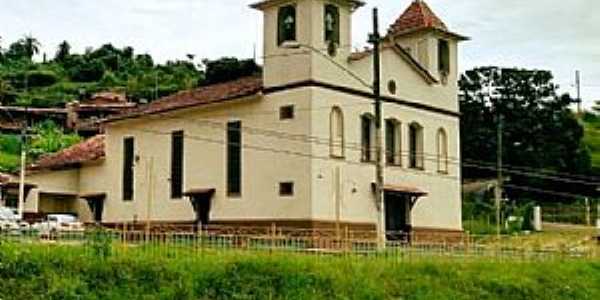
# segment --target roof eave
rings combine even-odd
[[[265,1],[260,1],[249,5],[251,8],[259,10],[263,10],[270,7],[282,4],[288,2],[290,2],[290,0],[263,0]],[[346,2],[350,3],[352,9],[357,9],[365,5],[366,4],[364,1],[360,0],[343,0]]]
[[[422,27],[420,28],[414,28],[402,31],[396,32],[390,32],[386,35],[393,37],[398,37],[407,36],[428,31],[437,33],[459,41],[468,41],[472,38],[451,31],[433,27]]]
[[[188,105],[184,105],[161,110],[150,112],[137,112],[133,114],[127,115],[118,116],[110,117],[105,120],[101,121],[102,124],[111,124],[119,122],[123,122],[128,120],[139,119],[148,116],[167,113],[177,111],[199,107],[222,104],[239,100],[250,97],[260,98],[262,95],[262,88],[261,90],[254,92],[242,95],[238,95],[234,96],[209,102],[199,103],[191,103]]]

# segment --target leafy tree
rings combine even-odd
[[[0,64],[4,63],[4,52],[5,50],[3,49],[2,42],[2,38],[0,35]]]
[[[35,126],[35,135],[31,142],[30,149],[31,153],[34,157],[38,157],[41,155],[56,152],[75,144],[81,141],[81,138],[75,134],[65,134],[63,130],[51,121],[45,121]]]
[[[463,74],[459,82],[461,93],[460,105],[462,116],[461,121],[462,155],[466,164],[463,168],[464,177],[478,178],[495,176],[493,170],[483,168],[481,164],[489,164],[493,166],[496,159],[498,119],[503,121],[503,160],[507,166],[522,166],[541,171],[545,170],[578,174],[588,174],[591,168],[590,155],[582,141],[584,130],[570,109],[575,100],[568,95],[557,96],[557,86],[553,82],[552,73],[548,71],[517,69],[504,69],[497,67],[483,67],[470,70]],[[512,173],[508,174],[511,178],[511,184],[551,190],[557,186],[557,182]],[[561,184],[561,192],[572,191],[578,194],[589,192],[589,186],[567,185]],[[511,195],[523,195],[518,190],[512,190]]]
[[[203,63],[206,67],[206,77],[202,84],[206,85],[229,81],[243,77],[255,75],[261,72],[261,68],[251,59],[241,60],[231,57],[226,57],[216,60],[203,60]]]
[[[7,58],[14,60],[25,59],[31,61],[34,55],[39,53],[41,45],[39,41],[35,38],[29,35],[25,35],[24,37],[15,42],[10,45],[8,50],[6,53]]]
[[[150,68],[154,67],[154,62],[152,57],[148,54],[140,54],[135,57],[135,62],[138,67],[145,68]]]
[[[0,78],[0,105],[4,105],[6,104],[5,100],[7,100],[8,96],[12,95],[13,91],[13,88],[8,81],[6,81]]]
[[[596,114],[600,114],[600,100],[596,100],[598,101],[594,101],[594,107],[593,105],[592,109]]]
[[[31,60],[35,54],[38,54],[40,50],[41,44],[37,39],[30,35],[25,35],[23,39],[21,41],[23,45],[26,52],[27,57]]]
[[[70,45],[66,40],[59,44],[54,60],[58,62],[64,62],[70,55],[70,53],[71,47]]]

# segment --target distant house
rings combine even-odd
[[[261,77],[249,77],[178,93],[109,118],[104,124],[105,135],[95,137],[60,153],[44,158],[31,168],[26,181],[35,186],[28,195],[26,209],[32,212],[74,212],[88,222],[97,221],[109,225],[146,220],[162,224],[210,224],[330,228],[337,224],[352,230],[375,229],[378,213],[373,190],[375,180],[374,123],[372,91],[349,73],[370,82],[372,77],[372,50],[356,52],[350,46],[352,13],[364,4],[360,1],[291,0],[287,1],[267,0],[251,6],[264,14],[264,72]],[[385,221],[387,231],[462,232],[459,115],[457,95],[457,43],[467,38],[450,31],[423,1],[417,0],[390,26],[381,50],[382,64],[383,119],[385,139]]]
[[[136,103],[128,101],[123,93],[103,92],[92,95],[90,98],[83,101],[72,101],[66,104],[64,108],[38,108],[15,106],[0,106],[0,133],[9,134],[16,134],[20,133],[22,127],[27,123],[31,126],[45,121],[50,120],[68,131],[77,131],[81,136],[90,137],[103,132],[101,124],[103,120],[110,116],[123,113],[136,107]]]

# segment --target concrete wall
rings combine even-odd
[[[456,159],[460,156],[459,145],[459,118],[422,111],[389,103],[384,105],[383,112],[384,119],[393,118],[401,122],[402,167],[388,166],[385,171],[385,183],[416,187],[429,193],[428,197],[421,198],[413,211],[413,226],[421,227],[462,230],[461,215],[460,172],[459,166],[455,161],[449,164],[448,174],[438,174],[436,138],[437,132],[442,127],[448,134],[449,157]],[[342,221],[357,222],[376,222],[377,212],[372,191],[371,183],[375,182],[375,167],[373,163],[362,163],[360,145],[361,137],[360,116],[365,113],[373,113],[373,106],[366,99],[329,90],[319,89],[314,91],[313,106],[340,106],[344,114],[346,154],[345,159],[313,160],[312,164],[313,176],[313,212],[315,219],[336,220],[335,182],[334,175],[338,167],[342,174],[341,217]],[[408,169],[408,125],[413,122],[419,123],[424,128],[424,140],[425,170]],[[312,136],[328,137],[329,132],[329,110],[321,110],[313,112],[312,125]],[[330,154],[328,145],[313,145],[313,155],[322,157]]]
[[[76,198],[80,191],[80,169],[69,169],[71,170],[53,171],[40,171],[27,174],[26,181],[37,186],[30,191],[25,202],[24,211],[35,213],[47,211],[56,212],[69,212],[76,213],[82,221],[86,222],[91,221],[91,213],[85,200]],[[65,201],[64,205],[53,203],[61,200],[61,195],[71,199]],[[89,184],[98,184],[102,177],[98,177],[95,182],[89,179],[83,180]],[[60,211],[63,207],[66,211]]]
[[[192,207],[187,199],[170,199],[170,132],[178,130],[185,131],[184,162],[184,190],[199,188],[215,188],[210,220],[218,221],[275,219],[306,219],[311,217],[310,202],[309,158],[301,154],[310,153],[310,144],[305,142],[310,126],[310,90],[295,90],[259,99],[246,99],[238,103],[188,110],[113,124],[107,127],[107,151],[110,155],[106,158],[105,167],[110,174],[107,187],[108,197],[105,209],[106,222],[119,222],[132,219],[145,220],[148,216],[155,221],[191,221],[195,218]],[[242,136],[242,197],[229,197],[226,192],[226,122],[240,119],[244,128]],[[129,136],[135,137],[135,154],[140,158],[135,167],[135,196],[132,202],[121,201],[122,139]],[[279,197],[279,182],[294,181],[296,194],[292,197]],[[295,104],[296,116],[293,120],[279,120],[279,106]],[[148,184],[150,173],[152,173],[152,185]],[[283,137],[278,132],[286,133]],[[152,199],[150,206],[147,199]],[[150,172],[151,160],[153,166]]]

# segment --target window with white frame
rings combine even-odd
[[[330,153],[332,157],[341,158],[345,157],[344,132],[344,121],[342,109],[337,106],[332,108],[330,115]]]
[[[448,139],[446,131],[442,128],[439,128],[437,135],[437,156],[438,172],[440,173],[447,174],[449,170],[448,165],[449,165],[448,152]]]

